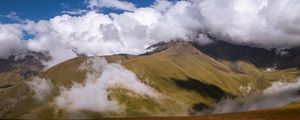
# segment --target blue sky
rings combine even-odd
[[[0,23],[13,23],[18,22],[18,19],[28,19],[36,21],[39,20],[52,18],[52,17],[63,14],[62,13],[62,11],[69,11],[79,9],[86,9],[86,5],[84,1],[85,0],[0,0]],[[137,7],[146,7],[151,5],[156,0],[125,0],[132,3]],[[104,9],[100,11],[104,13],[115,12],[120,12],[122,11],[111,9]],[[16,16],[13,19],[12,16]]]

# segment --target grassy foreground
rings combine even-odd
[[[299,120],[300,118],[300,109],[298,108],[292,108],[288,109],[284,109],[266,110],[262,110],[246,112],[234,113],[228,113],[216,115],[201,116],[197,116],[175,117],[154,117],[134,118],[124,118],[124,120],[168,120]]]

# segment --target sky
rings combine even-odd
[[[79,54],[83,54],[89,56],[100,56],[116,54],[140,54],[148,51],[147,47],[160,42],[167,42],[179,38],[186,41],[194,41],[201,45],[209,44],[215,42],[208,36],[212,36],[218,40],[240,45],[256,47],[267,49],[274,48],[279,49],[283,49],[300,46],[300,4],[300,0],[196,0],[95,0],[18,0],[0,0],[0,58],[4,59],[10,56],[30,51],[48,53],[52,60],[44,63],[48,68],[61,62],[75,57]]]
[[[0,0],[0,22],[3,23],[11,23],[18,22],[18,20],[18,18],[23,19],[24,20],[28,19],[36,21],[39,20],[44,20],[49,19],[58,15],[60,15],[64,13],[63,11],[69,11],[81,9],[86,9],[86,1],[82,0]],[[131,2],[137,7],[147,7],[151,5],[156,0],[124,0],[130,2]],[[106,13],[115,12],[119,13],[123,12],[122,10],[118,10],[109,8],[98,10],[102,12],[102,13]],[[17,16],[17,18],[13,18],[13,16]]]

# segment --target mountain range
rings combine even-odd
[[[91,57],[81,56],[65,61],[48,69],[44,69],[43,62],[52,59],[45,53],[27,52],[12,56],[7,59],[0,59],[0,118],[20,118],[31,119],[52,118],[56,119],[67,118],[89,118],[132,117],[136,118],[147,117],[158,117],[152,119],[163,119],[167,116],[196,116],[194,117],[180,117],[176,119],[239,119],[246,116],[250,119],[292,119],[299,118],[300,105],[298,101],[299,91],[297,84],[297,78],[300,72],[300,48],[279,49],[266,49],[234,44],[217,40],[213,43],[202,45],[195,42],[177,39],[170,42],[163,42],[149,46],[149,52],[138,55],[120,54],[105,56],[95,56]],[[290,86],[282,92],[275,89],[278,84],[285,89],[283,85]],[[107,106],[97,102],[98,98],[112,106]],[[278,103],[271,103],[270,99],[278,99]],[[92,86],[88,90],[86,86]]]

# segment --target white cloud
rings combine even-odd
[[[0,15],[0,17],[2,17],[6,18],[20,22],[24,21],[23,20],[23,18],[22,20],[19,16],[18,17],[16,12],[11,12],[9,13],[4,15]]]
[[[166,12],[170,7],[174,5],[174,3],[168,0],[155,0],[154,4],[152,6],[153,8],[162,12]]]
[[[20,31],[20,29],[19,25],[15,24],[0,24],[0,58],[8,58],[10,55],[15,54],[24,50],[26,50],[25,47],[24,41],[22,41],[23,34],[21,29]]]
[[[39,100],[42,101],[50,94],[52,88],[52,84],[51,81],[44,79],[36,77],[34,77],[32,81],[27,82],[28,86],[29,84],[30,89],[34,91],[34,97]]]
[[[295,82],[290,83],[282,82],[276,82],[272,83],[272,85],[264,90],[262,94],[256,95],[250,95],[243,97],[235,99],[227,99],[223,100],[216,105],[214,109],[215,110],[209,111],[216,114],[217,113],[222,113],[237,112],[255,110],[261,109],[272,108],[282,106],[291,103],[295,101],[300,100],[299,90],[300,84],[300,79],[299,79]],[[208,111],[204,111],[203,113],[207,112]]]
[[[300,2],[296,0],[287,0],[289,1],[281,0],[233,0],[229,1],[225,0],[204,0],[198,1],[194,0],[195,4],[194,3],[193,9],[197,11],[198,18],[204,26],[202,29],[224,40],[230,41],[235,43],[244,44],[251,44],[259,47],[263,47],[267,48],[272,47],[287,47],[300,45],[299,37],[300,26],[300,15],[296,11],[300,11]]]
[[[88,3],[88,8],[92,9],[107,8],[113,8],[123,10],[129,11],[133,11],[137,9],[136,8],[134,4],[130,2],[118,0],[89,0]]]
[[[122,107],[119,106],[118,101],[110,98],[109,97],[108,89],[111,88],[120,87],[135,92],[135,93],[143,96],[146,95],[150,97],[157,97],[157,93],[151,88],[147,86],[138,80],[134,73],[126,69],[120,65],[115,63],[109,63],[103,58],[89,58],[86,62],[82,63],[79,69],[87,70],[87,76],[85,80],[85,83],[81,84],[76,83],[69,89],[62,89],[61,94],[55,98],[55,104],[60,108],[65,109],[71,112],[74,112],[84,110],[99,112],[115,111],[117,112],[122,110]]]
[[[82,15],[87,12],[87,10],[81,9],[76,9],[76,10],[63,11],[60,13],[64,14],[75,15]]]
[[[48,21],[28,22],[24,27],[25,30],[35,35],[33,39],[28,42],[28,49],[35,51],[48,51],[53,58],[53,60],[45,64],[49,67],[68,59],[77,56],[71,51],[75,49],[79,53],[85,54],[89,56],[102,55],[106,55],[122,53],[137,54],[145,52],[147,47],[159,41],[167,41],[177,37],[185,37],[186,32],[189,32],[178,26],[172,26],[169,24],[175,24],[168,18],[164,18],[160,12],[152,8],[142,8],[135,11],[134,13],[126,12],[120,15],[116,14],[106,15],[94,12],[90,12],[81,16],[72,16],[66,15],[58,16]],[[176,10],[167,16],[173,17],[173,14],[176,14]],[[181,4],[174,7],[184,7],[185,4]],[[166,30],[168,29],[173,29],[174,31]]]

